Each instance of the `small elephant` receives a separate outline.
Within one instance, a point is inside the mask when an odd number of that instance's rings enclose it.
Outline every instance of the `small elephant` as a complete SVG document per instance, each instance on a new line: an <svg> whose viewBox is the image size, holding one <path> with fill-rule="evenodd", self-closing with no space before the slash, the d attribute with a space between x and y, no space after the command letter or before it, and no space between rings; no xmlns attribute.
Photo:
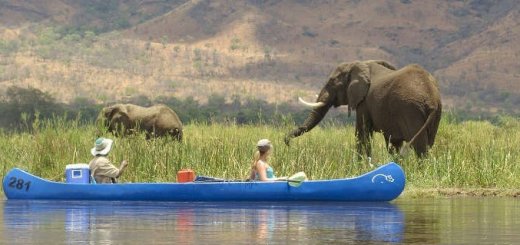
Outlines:
<svg viewBox="0 0 520 245"><path fill-rule="evenodd" d="M169 135L179 141L181 141L183 137L183 126L181 121L175 112L165 105L160 104L149 107L143 107L131 104L117 104L103 108L100 114L100 117L109 131L117 135L121 134L126 135L130 134L138 130L144 130L146 133L146 139L149 139L153 137L159 137Z"/></svg>
<svg viewBox="0 0 520 245"><path fill-rule="evenodd" d="M340 64L330 75L328 81L322 89L315 103L309 103L299 98L301 102L313 108L308 117L301 126L286 135L285 142L288 146L291 139L311 130L321 121L332 105L336 107L347 104L349 117L352 109L356 111L356 131L357 151L360 156L364 154L371 156L370 139L374 131L382 132L389 152L400 151L404 141L408 142L419 156L424 156L428 150L433 145L440 121L442 108L440 93L436 79L428 72L420 66L415 64L408 65L398 70L392 65L385 61L368 60Z"/></svg>

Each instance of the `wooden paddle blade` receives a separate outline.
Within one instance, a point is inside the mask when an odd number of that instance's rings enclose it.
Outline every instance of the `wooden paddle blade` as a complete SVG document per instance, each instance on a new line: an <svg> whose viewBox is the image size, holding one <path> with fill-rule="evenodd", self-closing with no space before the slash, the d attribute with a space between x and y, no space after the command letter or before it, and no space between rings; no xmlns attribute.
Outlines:
<svg viewBox="0 0 520 245"><path fill-rule="evenodd" d="M304 181L308 179L305 173L303 172L299 172L291 176L287 179L289 185L293 187L299 187L302 183Z"/></svg>

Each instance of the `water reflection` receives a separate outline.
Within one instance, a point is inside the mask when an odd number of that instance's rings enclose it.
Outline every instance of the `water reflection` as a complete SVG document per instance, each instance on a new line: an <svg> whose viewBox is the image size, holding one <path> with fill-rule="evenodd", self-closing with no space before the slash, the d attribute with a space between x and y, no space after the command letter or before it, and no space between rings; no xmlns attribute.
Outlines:
<svg viewBox="0 0 520 245"><path fill-rule="evenodd" d="M520 199L516 198L482 197L450 197L452 198L398 199L395 203L405 214L405 227L404 236L402 242L408 244L520 244L520 218Z"/></svg>
<svg viewBox="0 0 520 245"><path fill-rule="evenodd" d="M404 216L398 207L389 203L176 203L166 202L162 203L140 202L80 202L10 201L3 202L3 242L56 244L57 240L65 243L88 242L108 244L135 243L176 243L183 244L202 243L206 244L225 243L241 244L290 243L314 244L328 242L354 242L358 241L373 242L399 242L403 239L404 223Z"/></svg>

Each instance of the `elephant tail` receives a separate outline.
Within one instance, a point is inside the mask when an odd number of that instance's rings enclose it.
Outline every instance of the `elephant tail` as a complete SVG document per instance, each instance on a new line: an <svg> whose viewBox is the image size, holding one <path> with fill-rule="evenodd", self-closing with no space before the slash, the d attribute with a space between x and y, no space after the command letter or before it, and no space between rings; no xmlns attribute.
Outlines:
<svg viewBox="0 0 520 245"><path fill-rule="evenodd" d="M421 133L426 130L426 129L432 122L438 112L437 110L434 110L430 112L427 119L423 125L420 129L407 144L408 145L413 145L414 142ZM406 146L401 149L403 150L408 147L406 147ZM400 153L403 154L403 152Z"/></svg>

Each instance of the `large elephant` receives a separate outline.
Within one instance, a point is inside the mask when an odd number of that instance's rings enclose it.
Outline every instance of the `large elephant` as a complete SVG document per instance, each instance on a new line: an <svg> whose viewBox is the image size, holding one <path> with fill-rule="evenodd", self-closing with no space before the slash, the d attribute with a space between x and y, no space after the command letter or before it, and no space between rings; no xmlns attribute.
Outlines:
<svg viewBox="0 0 520 245"><path fill-rule="evenodd" d="M400 152L404 141L408 142L419 156L424 156L434 143L441 115L442 108L440 94L437 82L433 76L419 65L414 64L408 65L398 70L385 61L369 60L341 64L330 74L328 81L322 89L315 103L306 102L300 98L301 102L314 108L301 126L287 134L284 141L288 146L291 138L297 137L314 128L323 118L332 105L336 107L347 104L349 117L352 109L356 111L356 131L357 151L360 156L364 155L371 156L370 140L374 131L383 132L387 148L391 154L395 151Z"/></svg>
<svg viewBox="0 0 520 245"><path fill-rule="evenodd" d="M106 126L110 132L117 134L121 133L124 135L130 134L134 132L138 129L145 131L147 139L169 135L178 140L181 141L183 136L183 126L181 121L175 112L167 106L161 104L148 107L143 107L131 104L117 104L103 108L103 109L99 116L104 120Z"/></svg>

